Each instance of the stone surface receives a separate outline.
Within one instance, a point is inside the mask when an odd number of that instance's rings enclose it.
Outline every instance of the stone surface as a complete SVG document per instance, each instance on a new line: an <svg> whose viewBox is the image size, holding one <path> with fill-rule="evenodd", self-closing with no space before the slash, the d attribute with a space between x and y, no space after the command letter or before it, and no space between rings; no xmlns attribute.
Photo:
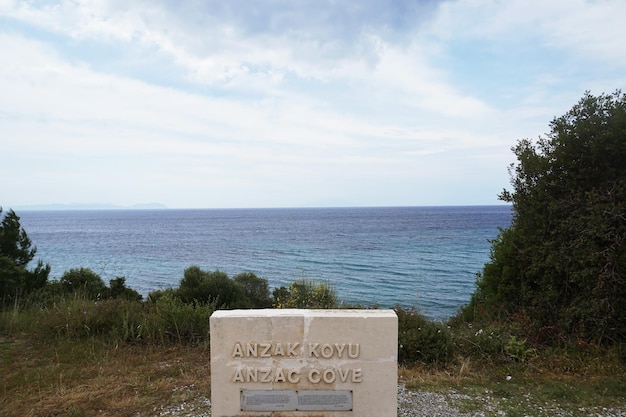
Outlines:
<svg viewBox="0 0 626 417"><path fill-rule="evenodd" d="M212 417L256 416L397 417L397 318L393 310L307 310L273 309L269 310L219 310L211 316L211 398Z"/></svg>

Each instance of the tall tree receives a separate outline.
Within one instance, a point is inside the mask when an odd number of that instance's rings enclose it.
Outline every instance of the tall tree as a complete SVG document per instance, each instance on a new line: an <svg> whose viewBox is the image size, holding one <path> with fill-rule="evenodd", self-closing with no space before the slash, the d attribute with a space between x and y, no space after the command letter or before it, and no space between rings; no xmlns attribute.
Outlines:
<svg viewBox="0 0 626 417"><path fill-rule="evenodd" d="M570 111L552 121L550 133L536 141L521 139L513 149L518 161L510 167L512 191L504 190L498 198L512 204L513 218L511 226L502 230L492 244L491 257L479 276L477 288L470 305L474 310L500 314L522 314L529 318L536 335L556 337L573 337L600 343L625 342L626 337L626 96L618 91L593 97L588 91Z"/></svg>
<svg viewBox="0 0 626 417"><path fill-rule="evenodd" d="M45 285L50 271L50 266L40 260L35 268L31 270L27 269L27 265L34 259L36 252L36 247L32 247L32 243L20 223L20 219L12 209L4 217L0 225L0 303L12 302L16 297L27 294ZM0 216L2 213L2 208L0 208Z"/></svg>

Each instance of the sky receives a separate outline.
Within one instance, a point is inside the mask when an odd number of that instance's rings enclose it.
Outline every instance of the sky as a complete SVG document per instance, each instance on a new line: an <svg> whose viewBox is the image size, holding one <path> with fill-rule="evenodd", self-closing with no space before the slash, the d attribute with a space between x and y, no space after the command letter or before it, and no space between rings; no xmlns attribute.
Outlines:
<svg viewBox="0 0 626 417"><path fill-rule="evenodd" d="M0 1L0 206L6 209L52 204L109 204L121 206L157 202L171 208L485 205L498 204L497 194L509 186L508 166L516 160L510 148L520 139L546 135L551 119L563 115L588 91L596 95L626 88L626 2L622 0L420 0L157 0Z"/></svg>

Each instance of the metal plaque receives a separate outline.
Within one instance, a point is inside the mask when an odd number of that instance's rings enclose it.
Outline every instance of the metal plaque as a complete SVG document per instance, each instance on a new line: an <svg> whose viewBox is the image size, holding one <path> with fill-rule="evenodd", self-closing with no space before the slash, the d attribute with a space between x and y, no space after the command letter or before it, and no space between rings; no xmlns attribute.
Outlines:
<svg viewBox="0 0 626 417"><path fill-rule="evenodd" d="M296 411L298 402L297 392L290 390L241 390L241 411Z"/></svg>
<svg viewBox="0 0 626 417"><path fill-rule="evenodd" d="M241 390L240 403L240 411L352 411L353 403L352 391L316 390L303 390L299 391L285 390Z"/></svg>
<svg viewBox="0 0 626 417"><path fill-rule="evenodd" d="M298 403L297 410L304 411L348 411L352 410L353 403L352 398L352 391L317 390L298 391Z"/></svg>

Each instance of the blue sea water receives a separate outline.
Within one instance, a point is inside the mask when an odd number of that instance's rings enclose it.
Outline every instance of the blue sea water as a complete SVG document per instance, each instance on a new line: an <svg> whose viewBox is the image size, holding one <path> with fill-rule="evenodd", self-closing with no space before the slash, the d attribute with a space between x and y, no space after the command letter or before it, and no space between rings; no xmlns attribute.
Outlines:
<svg viewBox="0 0 626 417"><path fill-rule="evenodd" d="M497 236L499 227L508 227L511 220L510 206L456 206L451 207L328 208L248 209L31 211L18 212L22 225L38 250L36 257L51 265L51 279L58 279L70 268L88 267L106 280L120 276L126 277L127 285L145 295L154 290L177 286L185 268L195 264L208 271L219 269L232 276L248 270L267 280L272 288L288 284L300 276L328 281L335 286L339 299L345 302L390 307L398 305L417 308L431 318L442 319L452 315L471 298L477 274L489 259L490 240Z"/></svg>

